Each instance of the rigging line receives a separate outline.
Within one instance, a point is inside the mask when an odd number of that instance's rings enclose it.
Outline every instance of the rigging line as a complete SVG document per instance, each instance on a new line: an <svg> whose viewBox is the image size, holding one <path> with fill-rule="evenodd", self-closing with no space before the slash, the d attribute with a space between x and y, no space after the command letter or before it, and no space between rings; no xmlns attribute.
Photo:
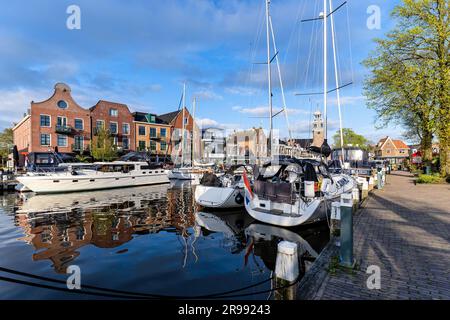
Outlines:
<svg viewBox="0 0 450 320"><path fill-rule="evenodd" d="M350 29L349 9L349 6L346 6L347 18L347 26L348 38L349 48L350 58L351 74L352 82L354 82L354 71L353 62L352 43Z"/></svg>
<svg viewBox="0 0 450 320"><path fill-rule="evenodd" d="M288 111L285 98L284 87L281 74L281 70L278 56L278 52L275 39L273 27L272 19L273 18L269 17L269 21L272 38L274 49L277 53L275 57L276 61L277 68L280 85L281 92L283 104L284 114L285 112L285 118L289 135L289 138L292 139L292 133L288 117ZM276 117L279 113L277 113L272 117Z"/></svg>

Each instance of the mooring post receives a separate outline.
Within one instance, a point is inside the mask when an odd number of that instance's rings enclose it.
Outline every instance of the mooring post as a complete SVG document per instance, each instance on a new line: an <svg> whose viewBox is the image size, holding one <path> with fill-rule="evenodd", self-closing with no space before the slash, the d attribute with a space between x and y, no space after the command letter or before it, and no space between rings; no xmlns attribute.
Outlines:
<svg viewBox="0 0 450 320"><path fill-rule="evenodd" d="M368 184L368 188L369 192L373 190L374 188L374 178L372 175L369 179Z"/></svg>
<svg viewBox="0 0 450 320"><path fill-rule="evenodd" d="M340 242L338 237L340 236L340 221L341 217L340 210L340 202L332 202L331 205L331 214L330 221L331 219L330 228L331 226L330 232L332 236L332 237L336 237L336 241L335 242L337 246L340 246Z"/></svg>
<svg viewBox="0 0 450 320"><path fill-rule="evenodd" d="M283 299L292 300L296 298L296 285L293 284L297 281L299 276L298 253L298 246L296 243L285 241L281 241L278 245L278 249L277 253L275 271L275 281L276 287L287 287L276 291L275 294L275 299Z"/></svg>
<svg viewBox="0 0 450 320"><path fill-rule="evenodd" d="M353 210L356 211L359 205L359 188L353 188L352 191L353 206Z"/></svg>
<svg viewBox="0 0 450 320"><path fill-rule="evenodd" d="M383 188L382 173L380 170L377 174L377 189L381 189Z"/></svg>
<svg viewBox="0 0 450 320"><path fill-rule="evenodd" d="M362 194L361 201L363 201L368 197L369 189L369 183L367 180L363 182L362 187Z"/></svg>
<svg viewBox="0 0 450 320"><path fill-rule="evenodd" d="M382 170L382 187L384 187L386 183L386 170L384 167Z"/></svg>
<svg viewBox="0 0 450 320"><path fill-rule="evenodd" d="M353 211L352 213L353 203L352 194L342 194L341 197L340 209L341 213L341 232L340 261L340 265L351 268L354 266L353 251Z"/></svg>

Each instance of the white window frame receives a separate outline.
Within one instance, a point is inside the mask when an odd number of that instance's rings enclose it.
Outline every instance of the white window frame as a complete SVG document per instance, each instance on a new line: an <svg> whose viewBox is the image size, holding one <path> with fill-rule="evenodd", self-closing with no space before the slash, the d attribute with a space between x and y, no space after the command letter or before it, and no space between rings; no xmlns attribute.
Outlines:
<svg viewBox="0 0 450 320"><path fill-rule="evenodd" d="M109 116L114 117L118 117L119 113L118 109L112 108L110 108L109 111ZM115 114L112 114L113 109L115 112Z"/></svg>
<svg viewBox="0 0 450 320"><path fill-rule="evenodd" d="M74 129L79 130L84 130L84 119L80 118L75 118L74 121ZM81 129L77 129L76 126L76 120L81 120L82 124L82 128Z"/></svg>
<svg viewBox="0 0 450 320"><path fill-rule="evenodd" d="M59 147L68 147L68 135L62 134L57 134L57 140L56 145ZM66 144L64 145L59 145L59 141L58 137L59 138L58 136L62 136L66 137Z"/></svg>
<svg viewBox="0 0 450 320"><path fill-rule="evenodd" d="M49 133L40 133L40 146L49 147L52 145L52 135ZM41 136L44 135L44 134L49 136L50 137L49 142L49 144L47 145L42 145L42 141Z"/></svg>
<svg viewBox="0 0 450 320"><path fill-rule="evenodd" d="M52 126L52 116L47 114L40 114L40 127L43 128L51 128ZM48 116L50 120L49 123L51 124L48 126L42 126L41 123L41 116Z"/></svg>
<svg viewBox="0 0 450 320"><path fill-rule="evenodd" d="M128 135L126 136L130 135L130 129L131 127L129 123L122 123L122 134L124 135ZM124 133L124 129L123 131L124 126L125 124L128 128L128 133Z"/></svg>
<svg viewBox="0 0 450 320"><path fill-rule="evenodd" d="M60 126L67 127L68 125L68 120L66 116L57 116L57 121L56 126ZM58 124L58 120L59 118L64 119L65 119L65 125L60 125Z"/></svg>
<svg viewBox="0 0 450 320"><path fill-rule="evenodd" d="M79 151L84 151L84 136L80 135L76 135L75 137L74 135L74 146L76 143L76 139L77 137L81 137L82 138L81 142L82 140L81 150Z"/></svg>
<svg viewBox="0 0 450 320"><path fill-rule="evenodd" d="M158 136L158 128L156 127L150 127L149 130L149 137L152 138L157 138ZM153 137L151 134L153 128L155 130L155 134Z"/></svg>
<svg viewBox="0 0 450 320"><path fill-rule="evenodd" d="M102 128L105 129L105 121L103 120L96 120L96 124L95 128L99 129L98 124L100 121L102 124Z"/></svg>
<svg viewBox="0 0 450 320"><path fill-rule="evenodd" d="M118 134L119 132L118 122L116 121L110 121L109 124L109 128L107 129L111 131L111 125L112 123L116 124L116 132L110 132L113 134Z"/></svg>
<svg viewBox="0 0 450 320"><path fill-rule="evenodd" d="M117 147L118 145L118 136L117 135L113 137L113 145Z"/></svg>

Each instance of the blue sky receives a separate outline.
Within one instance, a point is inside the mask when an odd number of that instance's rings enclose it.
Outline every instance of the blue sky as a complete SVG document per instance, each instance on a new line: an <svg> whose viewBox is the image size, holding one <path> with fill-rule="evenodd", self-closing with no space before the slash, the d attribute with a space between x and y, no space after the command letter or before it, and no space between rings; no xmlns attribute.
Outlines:
<svg viewBox="0 0 450 320"><path fill-rule="evenodd" d="M203 125L217 125L226 128L245 128L262 125L267 128L267 88L266 66L252 63L265 61L264 0L180 0L150 1L98 0L94 1L74 0L20 0L3 4L0 13L0 130L19 120L28 107L31 100L40 101L50 97L55 82L64 82L70 85L75 99L87 109L101 99L124 103L134 110L163 113L175 110L178 106L183 82L187 83L187 96L189 104L193 97L197 97L197 116ZM322 109L322 96L300 97L294 94L318 91L322 82L322 23L299 23L301 19L317 16L322 9L322 0L272 0L271 9L291 125L296 137L309 137L310 110ZM371 0L349 0L348 5L335 14L340 79L342 84L353 80L354 84L342 90L344 127L350 127L374 141L385 135L400 137L403 129L392 127L376 131L374 124L375 114L366 108L361 88L366 71L360 64L374 47L372 39L383 36L395 23L388 14L399 1ZM78 5L81 10L81 30L66 29L67 7L72 4ZM381 7L381 30L369 30L365 24L368 18L367 9L371 4ZM337 128L337 109L334 94L330 94L329 117L330 136ZM282 105L275 64L274 65L274 108L279 109ZM279 116L274 123L283 136L287 136L286 125L283 116ZM330 46L329 80L331 88L335 87L331 50ZM335 7L342 2L333 0Z"/></svg>

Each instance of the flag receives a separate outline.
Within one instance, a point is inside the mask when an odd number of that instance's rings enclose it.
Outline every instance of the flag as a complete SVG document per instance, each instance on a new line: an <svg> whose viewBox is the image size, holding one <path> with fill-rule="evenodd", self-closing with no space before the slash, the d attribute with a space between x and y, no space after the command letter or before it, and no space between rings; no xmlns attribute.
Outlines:
<svg viewBox="0 0 450 320"><path fill-rule="evenodd" d="M244 184L246 188L246 189L248 192L251 198L253 198L253 192L252 192L250 183L247 177L247 175L245 171L244 170L243 177Z"/></svg>

